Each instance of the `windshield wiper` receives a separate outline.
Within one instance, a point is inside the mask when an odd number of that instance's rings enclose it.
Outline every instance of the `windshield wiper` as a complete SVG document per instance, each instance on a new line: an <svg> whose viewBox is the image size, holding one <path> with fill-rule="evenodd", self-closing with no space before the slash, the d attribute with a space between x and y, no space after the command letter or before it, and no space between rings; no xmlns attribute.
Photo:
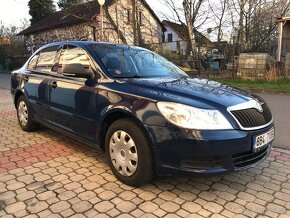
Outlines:
<svg viewBox="0 0 290 218"><path fill-rule="evenodd" d="M141 78L141 76L137 75L114 75L111 77L116 78Z"/></svg>

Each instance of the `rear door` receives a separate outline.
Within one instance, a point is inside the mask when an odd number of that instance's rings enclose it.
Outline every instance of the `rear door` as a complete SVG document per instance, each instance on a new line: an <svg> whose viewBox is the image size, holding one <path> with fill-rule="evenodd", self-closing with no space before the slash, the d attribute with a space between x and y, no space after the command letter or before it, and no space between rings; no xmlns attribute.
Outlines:
<svg viewBox="0 0 290 218"><path fill-rule="evenodd" d="M35 118L45 121L49 121L48 93L48 88L49 82L53 73L52 69L55 62L55 57L59 46L53 46L44 49L37 53L30 61L26 70L24 81L24 87L30 103L34 111Z"/></svg>
<svg viewBox="0 0 290 218"><path fill-rule="evenodd" d="M96 113L97 94L96 83L94 79L87 79L67 76L63 70L66 65L79 63L83 65L87 71L93 71L93 64L88 54L81 48L75 46L67 45L61 50L58 65L58 74L52 76L50 83L49 94L50 115L52 124L53 124L67 131L90 140L95 140L96 132L96 126L95 117Z"/></svg>

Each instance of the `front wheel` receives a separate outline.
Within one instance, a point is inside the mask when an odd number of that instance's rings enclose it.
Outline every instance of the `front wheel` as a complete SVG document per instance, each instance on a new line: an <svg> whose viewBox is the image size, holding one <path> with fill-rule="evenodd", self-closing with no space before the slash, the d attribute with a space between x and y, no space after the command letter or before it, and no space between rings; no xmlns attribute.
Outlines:
<svg viewBox="0 0 290 218"><path fill-rule="evenodd" d="M17 115L19 124L22 129L23 130L29 132L35 130L38 126L38 124L33 121L31 117L31 111L26 99L23 95L21 96L20 96L17 102Z"/></svg>
<svg viewBox="0 0 290 218"><path fill-rule="evenodd" d="M152 154L148 140L143 131L136 123L129 119L125 118L116 121L110 126L107 132L106 137L106 156L112 171L116 177L118 179L125 184L133 186L139 186L145 184L153 179L153 163Z"/></svg>

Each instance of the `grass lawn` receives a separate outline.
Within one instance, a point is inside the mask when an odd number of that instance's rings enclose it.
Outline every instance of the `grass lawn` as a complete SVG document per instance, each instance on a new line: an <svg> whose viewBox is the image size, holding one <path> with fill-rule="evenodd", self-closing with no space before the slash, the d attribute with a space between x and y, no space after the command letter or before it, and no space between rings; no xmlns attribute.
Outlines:
<svg viewBox="0 0 290 218"><path fill-rule="evenodd" d="M227 84L245 89L262 90L269 91L273 91L290 92L290 78L284 77L286 78L282 78L275 80L271 81L265 80L257 80L251 81L253 80L232 79L212 79L226 84Z"/></svg>

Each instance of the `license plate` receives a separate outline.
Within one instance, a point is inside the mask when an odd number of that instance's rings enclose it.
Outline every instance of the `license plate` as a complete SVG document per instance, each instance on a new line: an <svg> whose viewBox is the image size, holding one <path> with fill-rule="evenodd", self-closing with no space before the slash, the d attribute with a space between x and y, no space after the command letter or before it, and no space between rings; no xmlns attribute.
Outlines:
<svg viewBox="0 0 290 218"><path fill-rule="evenodd" d="M257 149L262 147L267 144L273 140L275 136L275 131L273 127L272 129L265 133L254 137L254 149Z"/></svg>

